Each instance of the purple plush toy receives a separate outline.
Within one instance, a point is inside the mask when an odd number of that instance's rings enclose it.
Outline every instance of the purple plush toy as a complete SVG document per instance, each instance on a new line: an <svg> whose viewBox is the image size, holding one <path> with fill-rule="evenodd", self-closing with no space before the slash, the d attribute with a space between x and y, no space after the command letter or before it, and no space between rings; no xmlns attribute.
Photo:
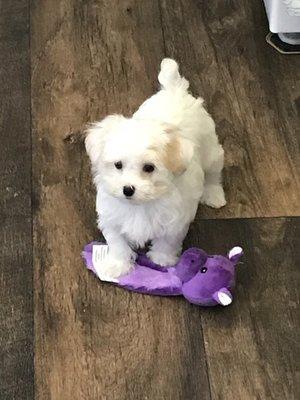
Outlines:
<svg viewBox="0 0 300 400"><path fill-rule="evenodd" d="M174 267L164 268L153 263L144 255L138 256L134 269L130 273L115 280L101 276L101 265L108 251L108 246L97 242L93 242L86 245L82 254L88 269L92 270L100 279L114 283L121 287L132 291L151 295L170 296L175 296L182 295L191 303L203 306L213 306L219 304L224 306L229 305L232 301L232 292L235 282L235 267L243 253L242 247L235 247L229 251L228 256L217 255L209 256L204 251L197 248L190 248L183 253L178 262Z"/></svg>

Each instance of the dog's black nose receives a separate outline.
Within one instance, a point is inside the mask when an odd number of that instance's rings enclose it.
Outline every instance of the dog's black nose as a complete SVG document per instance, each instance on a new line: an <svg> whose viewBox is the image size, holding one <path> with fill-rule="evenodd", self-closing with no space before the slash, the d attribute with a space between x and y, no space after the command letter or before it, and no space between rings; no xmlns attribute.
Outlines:
<svg viewBox="0 0 300 400"><path fill-rule="evenodd" d="M124 186L123 188L123 192L126 197L130 197L133 196L133 195L135 191L135 187L133 186Z"/></svg>

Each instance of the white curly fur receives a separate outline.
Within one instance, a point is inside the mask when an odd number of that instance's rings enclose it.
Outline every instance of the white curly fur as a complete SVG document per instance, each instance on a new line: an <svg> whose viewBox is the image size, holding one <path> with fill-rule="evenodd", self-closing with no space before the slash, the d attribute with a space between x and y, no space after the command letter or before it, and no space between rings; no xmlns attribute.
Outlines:
<svg viewBox="0 0 300 400"><path fill-rule="evenodd" d="M144 102L131 118L126 118L120 115L107 116L103 121L92 124L86 138L86 148L91 161L97 193L96 207L98 215L98 224L109 246L109 251L105 264L105 275L115 278L128 272L134 263L135 257L134 249L145 244L149 239L153 243L148 255L154 262L166 266L174 264L181 250L182 242L196 213L199 201L216 208L222 207L226 204L221 181L224 153L216 135L214 122L203 106L203 100L192 96L187 90L189 85L186 79L180 76L177 63L171 59L163 59L159 79L161 90ZM130 198L126 197L123 192L124 186L135 187L135 192ZM145 164L154 166L154 172L143 172ZM122 163L122 169L115 168L118 162Z"/></svg>

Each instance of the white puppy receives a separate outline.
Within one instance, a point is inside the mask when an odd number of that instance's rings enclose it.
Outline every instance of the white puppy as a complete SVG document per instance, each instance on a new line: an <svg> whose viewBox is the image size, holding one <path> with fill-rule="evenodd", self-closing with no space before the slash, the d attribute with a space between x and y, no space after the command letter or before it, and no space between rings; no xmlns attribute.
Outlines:
<svg viewBox="0 0 300 400"><path fill-rule="evenodd" d="M143 103L131 118L115 115L108 116L103 121L94 123L89 129L86 139L86 148L91 161L94 180L97 190L96 208L98 215L98 225L109 246L109 253L103 265L103 276L114 278L127 273L133 265L136 255L132 248L142 246L151 239L152 245L148 255L153 262L165 266L174 265L180 252L191 221L194 219L199 201L215 208L223 207L226 203L221 182L221 173L223 166L224 153L216 135L214 122L203 106L203 100L194 98L188 91L189 82L179 75L177 63L171 59L164 59L161 64L161 70L158 77L162 89Z"/></svg>

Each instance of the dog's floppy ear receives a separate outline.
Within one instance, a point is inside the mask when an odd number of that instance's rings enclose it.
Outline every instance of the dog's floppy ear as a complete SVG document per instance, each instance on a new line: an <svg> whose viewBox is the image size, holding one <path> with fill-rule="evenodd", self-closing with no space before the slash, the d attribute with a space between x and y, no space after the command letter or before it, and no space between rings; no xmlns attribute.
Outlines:
<svg viewBox="0 0 300 400"><path fill-rule="evenodd" d="M121 115L110 115L101 121L93 123L89 125L86 131L86 136L85 143L87 154L89 155L92 165L95 165L101 157L105 141L108 134L126 119Z"/></svg>
<svg viewBox="0 0 300 400"><path fill-rule="evenodd" d="M187 139L182 137L179 133L177 127L168 127L164 130L168 136L168 140L165 147L164 162L167 168L176 175L180 175L185 172L193 156L194 152L194 145L191 141Z"/></svg>

